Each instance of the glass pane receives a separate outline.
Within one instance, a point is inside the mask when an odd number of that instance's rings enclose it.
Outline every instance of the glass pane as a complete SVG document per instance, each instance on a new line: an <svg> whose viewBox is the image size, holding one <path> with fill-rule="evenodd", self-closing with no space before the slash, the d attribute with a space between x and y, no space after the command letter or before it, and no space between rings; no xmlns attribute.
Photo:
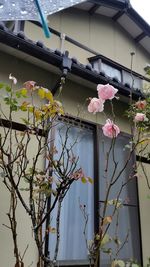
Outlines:
<svg viewBox="0 0 150 267"><path fill-rule="evenodd" d="M92 62L92 64L94 69L98 72L100 72L100 70L101 60L99 59Z"/></svg>
<svg viewBox="0 0 150 267"><path fill-rule="evenodd" d="M85 238L83 234L84 229L85 221L81 212L80 208L80 204L86 205L87 211L89 215L89 219L87 227L87 238L90 239L93 237L94 228L93 224L93 215L94 205L93 201L94 197L93 192L93 185L89 183L84 184L79 180L74 182L67 194L63 202L62 207L61 213L60 234L60 247L58 256L58 260L86 260L88 257L86 246ZM74 126L69 129L68 134L69 137L67 142L68 148L76 139L77 141L73 148L73 152L75 156L79 156L79 160L77 168L82 167L86 176L93 178L94 169L93 168L94 163L93 160L93 132L87 129L83 129ZM61 143L60 134L64 141L67 127L60 123L57 127L55 144L60 154ZM53 250L51 256L54 254L55 245L56 241L56 236L51 234L50 237L49 245ZM56 228L56 213L54 212L51 218L51 225Z"/></svg>
<svg viewBox="0 0 150 267"><path fill-rule="evenodd" d="M132 178L134 174L134 155L131 156L131 158L128 163L126 168L123 170L124 167L129 157L130 151L131 150L125 146L130 144L129 143L130 139L127 137L119 135L116 140L114 148L114 160L113 159L113 154L112 150L109 157L108 168L106 166L107 164L107 154L109 150L111 144L111 140L103 135L102 131L101 133L100 140L100 158L99 162L100 166L100 200L105 200L105 198L107 187L114 173L114 177L113 180L114 182L116 178L117 182L111 187L111 190L109 194L109 200L114 199L116 199L118 195L123 184L127 182L128 181L127 185L123 187L119 197L120 200L128 204L136 205L137 203L137 196L136 177ZM117 167L115 167L114 161L115 160L117 164ZM106 168L107 168L107 172L106 173ZM117 180L118 175L119 177L118 179ZM120 177L119 175L121 173Z"/></svg>
<svg viewBox="0 0 150 267"><path fill-rule="evenodd" d="M111 78L117 78L120 83L121 81L121 71L117 69L116 69L109 65L104 63L102 63L101 66L101 71L104 71L107 76Z"/></svg>
<svg viewBox="0 0 150 267"><path fill-rule="evenodd" d="M109 194L108 201L110 201L107 207L107 213L103 216L112 216L112 223L111 223L107 233L109 234L112 239L110 243L106 245L106 248L112 250L112 259L116 257L116 253L120 250L117 256L119 260L120 259L127 260L131 259L136 259L140 262L141 257L140 250L139 219L138 215L137 198L137 189L136 178L130 179L130 178L134 173L134 154L130 160L125 169L122 173L120 177L117 181L112 187ZM111 150L108 166L107 163L108 152L111 144L111 140L103 135L101 131L100 140L100 158L99 162L100 168L100 215L102 216L104 206L104 202L106 197L106 192L115 169L114 159L117 164L116 172L114 176L114 180L116 179L121 171L124 167L130 154L130 150L125 146L129 144L130 139L128 136L124 136L120 135L116 139L114 156ZM106 253L101 252L101 260L102 266L110 266L110 256ZM114 208L115 206L111 200L119 198L119 202L124 203L124 205L121 205L117 212L113 216ZM130 181L123 189L120 195L119 194L120 190L122 186L126 181ZM119 239L120 245L117 245L114 241L114 237L116 241L116 237L120 238ZM123 243L125 243L121 251L120 248Z"/></svg>
<svg viewBox="0 0 150 267"><path fill-rule="evenodd" d="M132 88L136 89L140 89L138 90L142 89L142 79L139 78L133 75L133 79L130 73L126 71L122 71L123 77L123 84L127 84L131 87L130 88L134 87ZM134 83L133 81L134 78Z"/></svg>
<svg viewBox="0 0 150 267"><path fill-rule="evenodd" d="M106 248L112 250L112 259L116 258L124 260L128 260L132 259L137 260L139 264L141 260L140 239L139 230L139 226L138 211L136 207L129 207L125 206L121 208L120 208L118 216L116 215L113 220L108 231L108 233L112 240L109 244L106 245ZM105 266L110 266L110 259L107 253L101 252L101 263ZM114 238L118 238L120 243L120 245L118 245L114 242ZM110 215L112 211L112 206L108 211L107 215ZM118 226L116 225L117 221L119 222Z"/></svg>

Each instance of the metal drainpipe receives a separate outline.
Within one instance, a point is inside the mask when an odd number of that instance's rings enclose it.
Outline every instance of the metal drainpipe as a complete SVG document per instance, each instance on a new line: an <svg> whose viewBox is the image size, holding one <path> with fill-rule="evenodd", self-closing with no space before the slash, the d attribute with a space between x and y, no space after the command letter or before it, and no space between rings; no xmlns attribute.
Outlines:
<svg viewBox="0 0 150 267"><path fill-rule="evenodd" d="M69 57L69 53L68 51L64 51L66 52L64 53L61 67L60 67L62 71L62 75L60 77L51 91L54 96L57 91L59 87L60 88L65 83L68 72L72 71L71 70L72 65L72 61Z"/></svg>
<svg viewBox="0 0 150 267"><path fill-rule="evenodd" d="M61 33L60 38L60 50L62 54L64 52L64 48L66 35L65 33Z"/></svg>
<svg viewBox="0 0 150 267"><path fill-rule="evenodd" d="M63 56L62 64L61 66L62 74L51 91L54 96L55 94L60 87L65 83L67 74L71 71L72 61L69 57L69 52L67 51L66 50ZM44 251L46 257L48 258L50 254L49 249L49 235L46 235ZM51 204L51 197L49 197L47 205L47 210L48 210ZM48 229L48 227L50 223L50 215L46 220L46 226ZM44 267L48 266L47 265L45 262ZM54 134L53 130L52 132L52 136ZM51 139L54 140L54 137Z"/></svg>

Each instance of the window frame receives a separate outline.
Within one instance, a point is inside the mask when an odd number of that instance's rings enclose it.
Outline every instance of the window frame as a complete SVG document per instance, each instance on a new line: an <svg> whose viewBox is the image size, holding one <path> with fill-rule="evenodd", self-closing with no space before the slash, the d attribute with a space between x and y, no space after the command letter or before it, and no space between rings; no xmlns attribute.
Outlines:
<svg viewBox="0 0 150 267"><path fill-rule="evenodd" d="M21 31L24 31L25 23L25 21L19 20L15 20L11 21L3 21L4 24L6 28L7 28L12 32L17 33ZM11 28L13 29L10 29L9 24L10 23L14 23L13 27Z"/></svg>
<svg viewBox="0 0 150 267"><path fill-rule="evenodd" d="M103 63L113 68L115 69L113 70L118 70L120 72L121 76L121 81L118 80L118 83L120 83L126 87L132 89L130 85L129 87L126 82L123 82L123 78L124 72L129 73L127 74L131 75L131 70L113 61L108 59L101 55L100 56L96 56L88 59L94 69L100 73L100 74L104 72L103 71L101 68L102 63ZM141 75L133 71L132 72L133 78L137 79L135 80L139 79L139 83L143 84L144 77ZM115 77L113 78L108 75L106 72L104 76L105 76L111 79L111 80L116 81ZM133 90L136 91L142 91L142 88L134 88L133 86ZM94 68L94 64L97 63L98 65L98 70Z"/></svg>
<svg viewBox="0 0 150 267"><path fill-rule="evenodd" d="M97 123L92 122L72 116L61 116L59 119L60 122L68 122L76 126L80 125L82 127L87 127L93 130L93 135L94 141L93 139L94 161L94 185L93 183L94 189L94 232L98 232L99 228L99 212L100 194L99 185L100 177L100 173L99 168L100 170L99 161L100 154L99 143L99 134L102 128L102 125ZM140 263L143 267L143 258L142 243L141 224L140 215L139 198L138 185L137 178L135 178L135 184L136 188L135 188L137 199L137 204L136 206L137 210L139 238L139 243L140 259L141 261ZM85 263L79 260L65 261L61 261L60 259L59 264L62 267L68 267L79 266L88 267L89 265L90 264L86 264L86 260L85 259ZM49 235L47 235L45 242L45 256L48 257L49 255ZM126 137L130 138L132 136L131 135L124 132L121 132L122 137ZM51 203L50 197L49 196L48 205L48 209ZM135 205L125 204L125 206L128 206L135 207ZM46 226L48 224L49 226L49 217L46 222ZM136 159L136 155L134 153L134 161L138 161ZM54 138L54 135L52 131L52 138Z"/></svg>

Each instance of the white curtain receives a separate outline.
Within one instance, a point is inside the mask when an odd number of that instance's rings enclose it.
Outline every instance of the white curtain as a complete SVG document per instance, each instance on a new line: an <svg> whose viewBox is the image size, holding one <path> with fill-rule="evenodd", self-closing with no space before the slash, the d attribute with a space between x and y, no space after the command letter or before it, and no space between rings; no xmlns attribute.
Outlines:
<svg viewBox="0 0 150 267"><path fill-rule="evenodd" d="M137 195L136 181L134 177L124 188L121 193L119 197L120 201L125 204L124 206L119 209L119 213L118 218L119 224L116 229L117 216L114 217L113 221L110 225L108 233L113 239L115 237L116 233L121 243L125 243L118 256L119 259L129 260L130 259L137 259L140 263L140 248L139 225ZM114 165L112 156L112 152L110 155L109 166L108 168L107 179L105 174L106 158L106 154L109 150L110 144L110 140L102 135L100 142L100 185L100 202L101 212L102 212L106 194L107 182L109 183L113 173L114 169ZM124 137L120 135L117 138L115 146L115 159L118 163L117 170L115 176L116 177L122 169L128 157L129 153L129 148L125 148L129 144L129 137ZM111 189L108 200L116 199L123 183L127 181L133 173L134 165L134 157L132 157L129 163L125 169L120 177ZM101 252L101 263L108 266L109 260L108 254ZM105 247L111 248L115 256L117 249L116 243L112 241ZM111 206L107 208L107 212L106 216L111 216L115 206ZM127 234L129 235L127 239Z"/></svg>
<svg viewBox="0 0 150 267"><path fill-rule="evenodd" d="M84 184L79 180L73 183L64 200L62 206L61 212L60 235L60 244L58 256L58 260L86 260L88 256L85 239L83 233L85 221L81 212L79 205L86 205L87 212L89 215L89 219L87 227L87 238L88 240L93 238L94 228L94 224L93 215L94 205L93 201L94 197L94 185L90 184L91 183ZM93 135L92 130L86 129L80 127L74 126L70 127L68 133L69 137L67 143L68 148L77 138L77 141L73 148L74 155L79 156L79 160L77 168L82 167L85 174L87 176L94 178L94 167L93 157L94 153L93 146ZM59 154L55 156L57 158L61 152L61 137L64 141L68 125L61 123L57 126L55 138L55 144ZM56 241L56 234L50 234L49 245L49 249L51 253L51 258L54 254L54 252ZM54 211L51 217L51 223L52 227L56 227L56 212Z"/></svg>

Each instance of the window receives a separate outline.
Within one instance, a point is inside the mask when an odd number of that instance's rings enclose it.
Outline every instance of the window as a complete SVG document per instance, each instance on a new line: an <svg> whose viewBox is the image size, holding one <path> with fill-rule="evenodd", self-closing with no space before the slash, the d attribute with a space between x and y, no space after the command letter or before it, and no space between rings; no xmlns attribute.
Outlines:
<svg viewBox="0 0 150 267"><path fill-rule="evenodd" d="M95 70L103 75L107 76L113 79L116 79L116 81L121 82L121 72L120 70L116 68L111 66L108 64L104 62L100 59L97 60L93 62L93 66Z"/></svg>
<svg viewBox="0 0 150 267"><path fill-rule="evenodd" d="M128 86L130 88L134 87L132 88L136 90L141 90L142 88L142 79L139 78L134 75L133 74L133 78L131 74L131 73L128 72L123 70L122 73L123 80L123 84Z"/></svg>
<svg viewBox="0 0 150 267"><path fill-rule="evenodd" d="M142 89L143 79L138 76L138 74L136 75L131 76L131 71L129 70L124 70L126 69L122 66L116 63L111 61L111 63L108 59L98 58L97 57L89 59L93 67L96 71L102 75L107 77L110 78L116 82L122 83L124 85L129 88L132 88L132 86L134 90L140 90ZM134 78L134 82L133 84L133 80Z"/></svg>
<svg viewBox="0 0 150 267"><path fill-rule="evenodd" d="M61 122L57 126L55 130L55 144L60 154L61 140L65 138L66 130L69 124L69 132L68 144L70 144L76 140L78 140L73 148L73 153L79 157L78 167L82 167L87 177L88 176L94 178L94 185L88 184L84 184L80 181L74 182L65 199L62 205L60 231L60 248L58 256L59 265L68 263L72 265L86 265L88 262L88 254L85 243L83 232L85 222L81 213L79 206L81 204L86 205L89 218L87 229L87 239L89 240L93 239L93 233L97 230L93 227L99 223L99 218L96 214L99 208L100 213L105 201L106 181L105 172L106 156L110 143L110 139L104 137L100 129L97 131L97 127L94 125L88 125L83 123L78 125ZM110 236L114 237L117 232L122 244L126 239L126 241L119 255L120 259L137 259L139 263L141 260L139 221L139 217L136 180L134 179L128 183L119 196L120 201L123 201L123 206L120 208L118 217L116 214L116 221L119 220L119 226L116 231L116 222L112 223L108 232ZM117 152L115 155L115 159L118 163L116 174L117 175L123 167L128 157L129 150L124 147L129 141L129 137L120 134L116 140L115 149ZM113 187L109 196L109 200L113 199L117 196L122 184L130 177L134 164L134 157L132 157L128 164L128 166L122 173L121 177ZM108 266L109 259L108 254L102 252L100 257L102 266ZM110 153L110 161L109 168L107 172L108 182L114 170L112 155ZM53 250L51 250L51 257L54 252L56 239L55 235L50 235L49 241L49 245ZM51 223L54 228L55 226L56 213L54 212L51 218ZM114 253L117 248L113 241L108 246ZM113 211L113 206L110 206L106 215L110 216ZM97 191L99 187L99 201L94 195ZM100 156L96 156L97 151L99 152ZM97 142L98 146L94 146ZM96 173L98 173L98 177L96 177ZM129 235L127 238L127 232Z"/></svg>
<svg viewBox="0 0 150 267"><path fill-rule="evenodd" d="M119 242L124 243L124 247L120 251L118 258L125 260L135 259L139 262L141 261L140 244L139 221L138 201L137 196L137 189L136 178L130 180L130 177L134 175L133 171L134 163L134 154L128 163L127 168L123 171L121 176L111 189L109 197L110 200L115 199L119 195L119 199L120 203L123 203L123 206L119 210L118 214L116 213L114 220L110 226L108 233L112 238L119 237ZM111 141L107 137L106 139L101 132L99 145L100 155L100 159L99 163L100 169L100 180L99 184L100 192L100 208L104 209L103 208L105 199L105 195L107 184L110 180L115 169L115 166L113 162L113 158L112 152L110 156L109 162L113 163L109 165L106 176L105 172L106 164L106 159L107 153L109 149ZM125 163L128 158L129 154L129 148L126 148L126 146L129 142L129 136L121 135L117 137L115 145L115 152L116 152L114 156L117 163L116 178L118 174L123 168ZM117 244L112 240L107 246L107 248L110 248L114 254L118 251ZM108 254L101 252L101 261L103 264L103 266L108 266ZM107 216L112 214L114 209L113 205L109 206ZM128 181L127 185L123 189L120 194L119 194L121 186ZM105 182L107 178L107 183ZM119 223L117 226L117 221Z"/></svg>
<svg viewBox="0 0 150 267"><path fill-rule="evenodd" d="M101 65L101 71L103 72L109 77L113 79L114 78L117 80L119 81L117 82L121 82L121 71L107 64L102 62Z"/></svg>
<svg viewBox="0 0 150 267"><path fill-rule="evenodd" d="M3 21L3 22L6 27L7 28L11 31L13 32L17 32L16 33L20 31L23 31L24 27L24 21L18 21L12 20L14 21Z"/></svg>

